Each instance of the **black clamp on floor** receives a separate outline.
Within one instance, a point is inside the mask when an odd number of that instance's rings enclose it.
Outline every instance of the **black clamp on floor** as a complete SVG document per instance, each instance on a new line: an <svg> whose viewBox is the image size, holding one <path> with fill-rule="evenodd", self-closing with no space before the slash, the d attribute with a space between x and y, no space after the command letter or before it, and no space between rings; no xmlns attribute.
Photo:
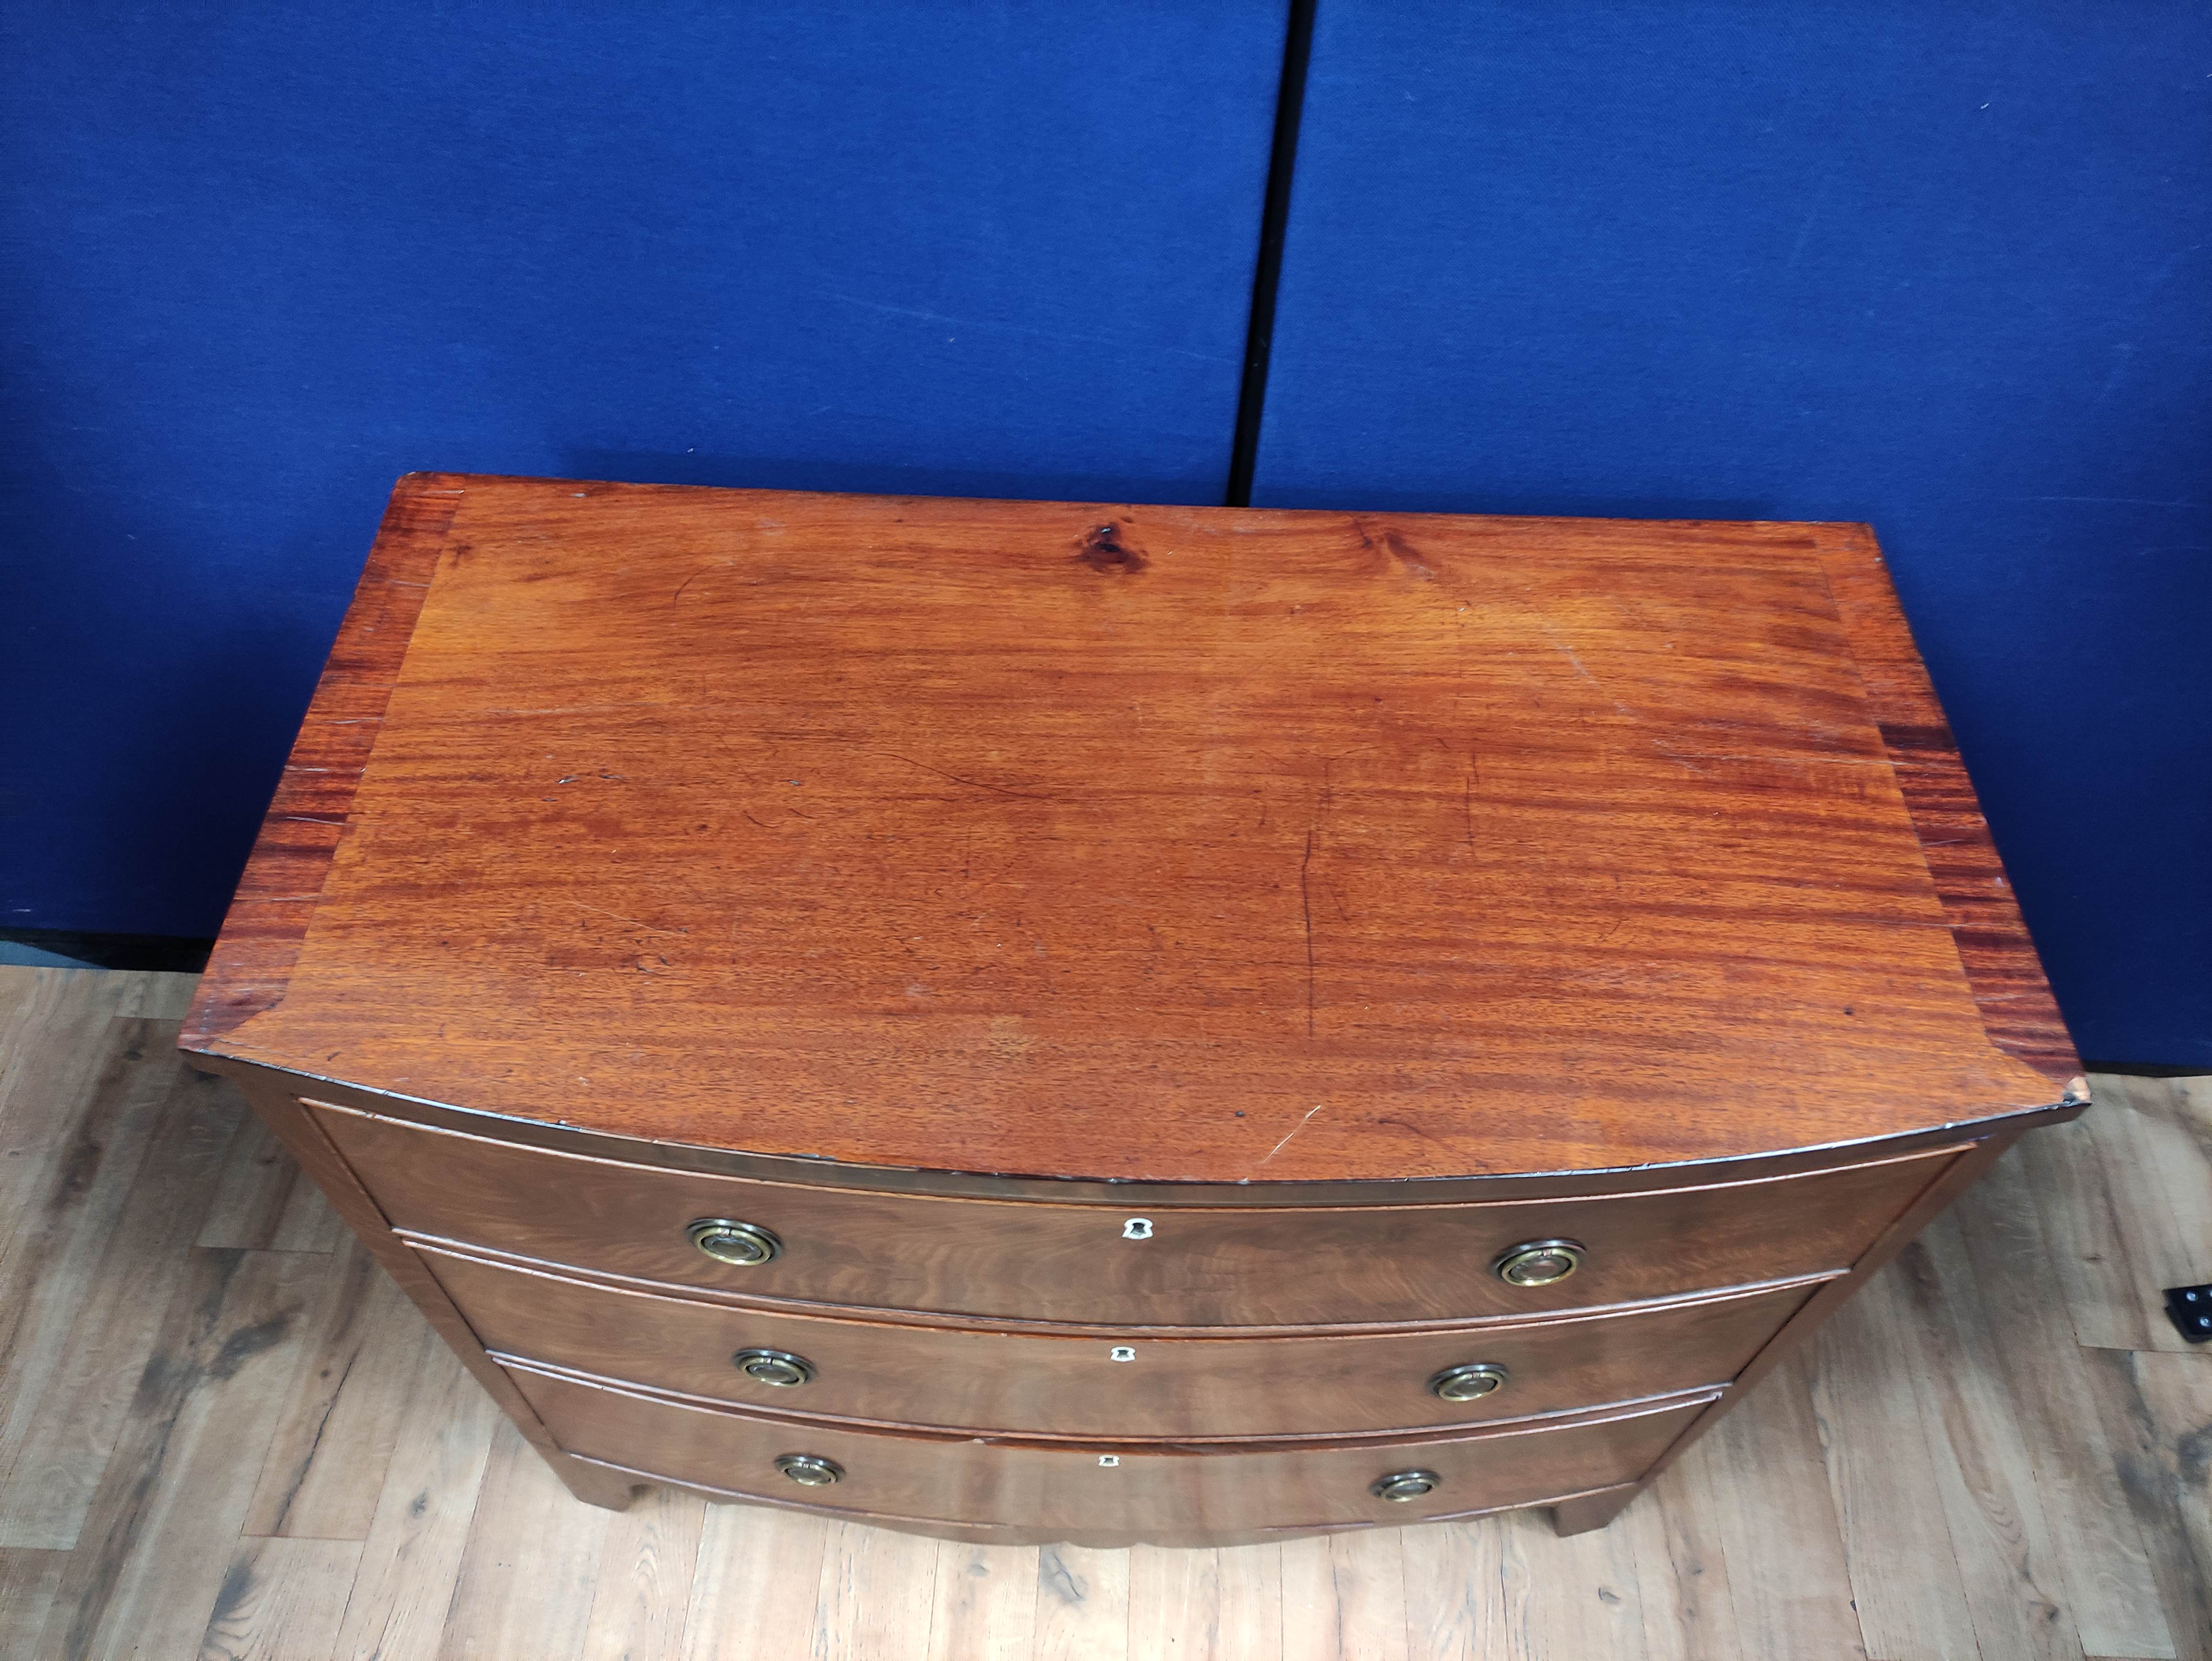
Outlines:
<svg viewBox="0 0 2212 1661"><path fill-rule="evenodd" d="M2168 1316L2185 1339L2192 1343L2212 1342L2212 1284L2166 1288L2164 1293Z"/></svg>

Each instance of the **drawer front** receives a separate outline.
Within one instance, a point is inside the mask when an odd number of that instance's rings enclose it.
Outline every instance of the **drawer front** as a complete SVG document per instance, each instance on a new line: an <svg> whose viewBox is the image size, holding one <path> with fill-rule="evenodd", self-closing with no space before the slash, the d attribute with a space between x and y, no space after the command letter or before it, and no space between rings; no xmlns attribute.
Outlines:
<svg viewBox="0 0 2212 1661"><path fill-rule="evenodd" d="M1407 1522L1478 1510L1532 1504L1637 1479L1713 1398L1672 1401L1604 1419L1559 1425L1492 1427L1445 1439L1339 1446L1152 1451L1126 1444L1110 1451L905 1435L757 1418L729 1409L679 1404L510 1366L514 1381L564 1450L653 1475L743 1495L914 1521L992 1524L1082 1534L1181 1535ZM843 1473L832 1487L802 1487L778 1472L776 1459L794 1454L830 1460ZM1370 1490L1378 1478L1422 1470L1437 1479L1431 1491L1406 1502L1378 1498Z"/></svg>
<svg viewBox="0 0 2212 1661"><path fill-rule="evenodd" d="M421 1255L489 1350L597 1376L775 1412L936 1427L1109 1439L1326 1436L1428 1427L1570 1411L1728 1383L1811 1293L1808 1283L1626 1312L1468 1329L1316 1337L1091 1337L937 1328L753 1311L585 1284L426 1249ZM1491 1387L1469 1399L1445 1400L1429 1387L1449 1369L1462 1370L1447 1390ZM757 1381L738 1366L740 1355L778 1383Z"/></svg>
<svg viewBox="0 0 2212 1661"><path fill-rule="evenodd" d="M536 1149L307 1103L396 1227L562 1265L684 1287L838 1306L1132 1327L1380 1323L1533 1314L1633 1301L1844 1269L1960 1150L1952 1148L1790 1177L1584 1199L1356 1207L1161 1207L1139 1216L1114 1205L957 1199L786 1184L661 1169ZM1510 1286L1494 1270L1500 1254L1524 1242L1570 1238L1583 1248L1581 1268L1550 1286ZM779 1254L758 1266L734 1267L695 1250L686 1228L701 1219L732 1219L772 1233Z"/></svg>

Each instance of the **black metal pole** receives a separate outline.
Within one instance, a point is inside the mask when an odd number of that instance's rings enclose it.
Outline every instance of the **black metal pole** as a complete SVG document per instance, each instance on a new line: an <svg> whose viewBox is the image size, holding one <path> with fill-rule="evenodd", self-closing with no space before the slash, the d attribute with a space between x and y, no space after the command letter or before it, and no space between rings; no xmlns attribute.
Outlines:
<svg viewBox="0 0 2212 1661"><path fill-rule="evenodd" d="M1249 315L1248 338L1225 502L1231 507L1249 506L1264 405L1283 249L1315 20L1316 0L1291 0L1276 115Z"/></svg>

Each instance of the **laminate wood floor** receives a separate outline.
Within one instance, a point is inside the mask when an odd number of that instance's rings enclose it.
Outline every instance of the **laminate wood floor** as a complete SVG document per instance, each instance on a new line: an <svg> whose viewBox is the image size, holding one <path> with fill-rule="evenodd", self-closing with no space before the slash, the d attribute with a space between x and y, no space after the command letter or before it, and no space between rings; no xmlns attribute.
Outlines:
<svg viewBox="0 0 2212 1661"><path fill-rule="evenodd" d="M386 1661L782 1661L799 1658L1334 1661L1785 1661L2212 1658L2212 1347L2191 1351L2160 1313L2160 1287L2212 1279L2212 1081L2102 1078L2084 1121L2036 1134L1609 1530L1561 1542L1535 1514L1220 1551L974 1548L657 1493L619 1516L571 1501L225 1086L187 1070L170 1046L193 983L185 976L0 968L0 1657Z"/></svg>

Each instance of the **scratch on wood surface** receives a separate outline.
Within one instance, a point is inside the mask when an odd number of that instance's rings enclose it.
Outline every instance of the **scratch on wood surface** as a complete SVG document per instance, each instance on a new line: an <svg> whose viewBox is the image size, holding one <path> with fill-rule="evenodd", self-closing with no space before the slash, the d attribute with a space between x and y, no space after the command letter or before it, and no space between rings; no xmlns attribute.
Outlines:
<svg viewBox="0 0 2212 1661"><path fill-rule="evenodd" d="M666 700L635 700L541 708L497 707L484 711L489 715L529 716L591 713L608 709L635 708L658 708L665 706Z"/></svg>
<svg viewBox="0 0 2212 1661"><path fill-rule="evenodd" d="M1316 1104L1290 1132L1285 1135L1260 1163L1261 1167L1271 1161L1309 1124L1316 1115L1322 1111L1326 1104Z"/></svg>
<svg viewBox="0 0 2212 1661"><path fill-rule="evenodd" d="M1317 826L1310 826L1301 864L1299 883L1306 957L1306 1010L1309 1037L1315 1035L1316 963L1310 887L1310 869L1313 855Z"/></svg>
<svg viewBox="0 0 2212 1661"><path fill-rule="evenodd" d="M689 934L687 929L670 929L659 928L589 904L571 899L569 903L585 910L605 916L645 931L659 934L679 935Z"/></svg>
<svg viewBox="0 0 2212 1661"><path fill-rule="evenodd" d="M1691 772L1706 777L1714 776L1707 770L1698 765L1695 760L1678 751L1662 740L1654 739L1653 745L1655 751Z"/></svg>
<svg viewBox="0 0 2212 1661"><path fill-rule="evenodd" d="M1667 753L1675 757L1729 762L1766 763L1795 765L1850 766L1888 768L1893 764L1887 757L1771 753L1686 751L1669 747Z"/></svg>
<svg viewBox="0 0 2212 1661"><path fill-rule="evenodd" d="M953 774L897 752L871 751L867 752L899 761L957 783L1009 796L1030 800L1054 800L1055 797L1040 793L1020 790Z"/></svg>
<svg viewBox="0 0 2212 1661"><path fill-rule="evenodd" d="M693 572L680 583L672 596L670 604L673 605L681 599L683 593L700 577L711 572L729 569L736 562L726 559L713 562Z"/></svg>
<svg viewBox="0 0 2212 1661"><path fill-rule="evenodd" d="M1637 718L1635 713L1619 699L1612 695L1587 667L1575 651L1559 635L1555 626L1547 620L1541 626L1554 648L1567 659L1577 677L1588 684L1606 697L1616 712L1632 720Z"/></svg>
<svg viewBox="0 0 2212 1661"><path fill-rule="evenodd" d="M1579 678L1594 686L1600 684L1570 645L1565 643L1552 624L1547 621L1541 626L1556 650L1565 657Z"/></svg>

